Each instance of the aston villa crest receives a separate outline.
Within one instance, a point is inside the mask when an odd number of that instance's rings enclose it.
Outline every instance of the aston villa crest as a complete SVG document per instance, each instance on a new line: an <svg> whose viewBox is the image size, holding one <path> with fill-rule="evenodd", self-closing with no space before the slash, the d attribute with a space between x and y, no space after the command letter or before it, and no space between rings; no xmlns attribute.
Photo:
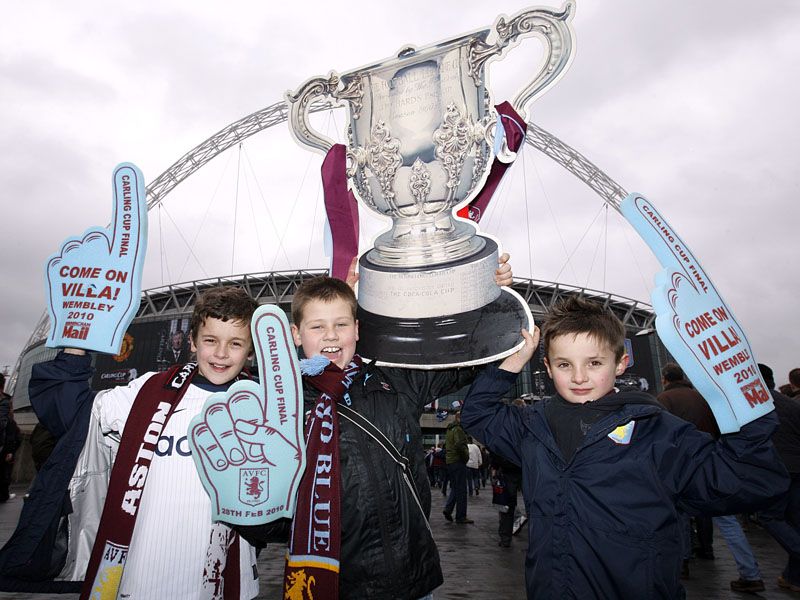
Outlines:
<svg viewBox="0 0 800 600"><path fill-rule="evenodd" d="M247 505L254 506L261 504L267 501L269 497L269 469L265 468L242 468L240 471L239 496L240 501Z"/></svg>

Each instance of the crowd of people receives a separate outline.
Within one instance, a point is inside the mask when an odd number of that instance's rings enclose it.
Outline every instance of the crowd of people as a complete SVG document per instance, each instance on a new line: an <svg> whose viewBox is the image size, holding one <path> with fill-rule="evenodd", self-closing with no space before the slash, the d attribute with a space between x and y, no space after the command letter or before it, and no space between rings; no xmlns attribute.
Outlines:
<svg viewBox="0 0 800 600"><path fill-rule="evenodd" d="M288 543L286 598L302 587L316 598L431 599L444 582L437 546L429 525L432 488L446 495L442 516L456 525L469 525L468 496L500 486L505 497L498 518L498 545L510 546L518 493L522 493L529 533L525 593L530 598L680 598L694 557L714 553L706 534L715 523L734 555L741 576L730 585L736 591L760 591L765 583L735 514L754 514L787 551L788 562L778 585L800 593L800 401L775 390L770 369L761 367L775 400L775 411L746 424L738 433L720 435L708 406L673 363L663 369L664 391L657 399L645 392L616 392L615 381L627 368L624 325L601 304L573 296L553 308L541 331L522 331L524 346L496 366L432 371L379 367L357 356L356 298L350 283L319 276L302 284L293 297L291 337L303 356L326 358L323 370L303 373L304 401L308 415L351 414L338 420L324 447L308 445L306 478L327 474L336 484L326 522L330 535L307 544L297 526L321 518L313 505L293 518L250 527L211 522L210 503L189 455L181 452L156 452L160 435L181 436L209 396L249 377L246 366L254 352L249 322L257 305L242 288L216 288L203 294L195 305L189 337L196 362L145 375L124 386L96 394L90 389L91 359L84 351L67 347L52 361L34 366L30 383L31 402L55 446L29 491L16 532L0 553L0 590L77 591L84 597L167 598L253 598L258 592L255 553L268 543ZM472 384L440 447L423 448L420 418L425 405L468 384ZM539 346L543 339L544 362L557 394L532 405L507 400L508 392ZM496 275L504 285L511 273L503 259ZM7 427L2 457L12 456ZM797 396L796 369L787 392Z"/></svg>

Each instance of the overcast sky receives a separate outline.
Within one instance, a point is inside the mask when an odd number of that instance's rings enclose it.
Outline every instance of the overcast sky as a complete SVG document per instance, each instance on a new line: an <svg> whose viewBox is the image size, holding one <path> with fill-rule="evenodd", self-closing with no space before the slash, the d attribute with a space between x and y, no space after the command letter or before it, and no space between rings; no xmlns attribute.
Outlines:
<svg viewBox="0 0 800 600"><path fill-rule="evenodd" d="M98 1L6 3L0 23L0 185L4 209L0 237L4 290L0 304L3 338L0 367L13 365L43 311L43 264L65 238L110 220L111 171L118 162L134 161L151 181L189 150L226 125L277 101L309 77L350 69L388 57L408 42L420 46L491 25L500 11L511 15L527 5L520 0L492 3L457 0L386 2L178 2L149 0L115 5ZM574 61L560 82L530 107L529 118L584 154L627 190L640 192L652 200L697 256L745 329L758 360L773 365L780 385L791 367L800 366L800 339L796 334L800 248L797 169L800 54L800 2L786 0L760 4L741 1L578 0L572 24L577 40ZM284 124L256 135L241 148L220 155L167 197L162 209L150 212L150 239L144 282L146 288L221 274L324 267L318 157L297 147ZM630 227L583 184L531 148L518 159L481 226L511 250L515 274L603 290L647 302L658 264ZM490 67L490 87L496 101L512 96L536 68L539 46L532 41ZM314 121L330 136L341 136L345 115L336 110ZM363 248L384 225L364 215Z"/></svg>

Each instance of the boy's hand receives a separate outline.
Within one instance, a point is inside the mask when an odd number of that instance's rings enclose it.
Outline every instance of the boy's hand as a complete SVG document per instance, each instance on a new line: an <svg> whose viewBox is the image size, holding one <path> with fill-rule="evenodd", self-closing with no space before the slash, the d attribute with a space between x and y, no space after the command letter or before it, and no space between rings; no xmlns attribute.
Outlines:
<svg viewBox="0 0 800 600"><path fill-rule="evenodd" d="M495 281L498 286L510 286L513 282L513 275L510 263L508 262L510 257L509 253L503 253L498 260L499 265L495 273Z"/></svg>
<svg viewBox="0 0 800 600"><path fill-rule="evenodd" d="M761 377L753 353L742 329L693 254L651 203L638 194L631 194L622 201L621 211L648 244L665 269L656 276L656 287L652 293L653 306L657 315L656 326L660 338L713 411L721 432L729 433L773 410L772 399Z"/></svg>
<svg viewBox="0 0 800 600"><path fill-rule="evenodd" d="M47 347L72 347L114 354L119 353L124 334L139 308L141 292L141 277L147 242L147 211L144 179L139 169L131 163L122 163L115 168L113 174L114 195L111 229L95 227L88 229L81 238L69 238L63 243L60 251L48 260L45 279L51 329L46 343Z"/></svg>
<svg viewBox="0 0 800 600"><path fill-rule="evenodd" d="M356 271L357 266L358 262L358 256L354 256L348 269L347 277L345 281L351 288L355 293L355 286L359 279L359 275Z"/></svg>
<svg viewBox="0 0 800 600"><path fill-rule="evenodd" d="M286 316L276 305L264 305L257 309L251 321L251 329L261 383L250 381L235 382L227 392L211 394L202 411L191 420L188 437L197 470L212 503L212 519L242 525L256 525L293 515L297 490L305 464L305 447L303 437L303 397L299 367Z"/></svg>
<svg viewBox="0 0 800 600"><path fill-rule="evenodd" d="M506 371L516 373L520 373L523 369L531 360L539 344L540 330L538 327L534 327L533 335L525 329L521 329L521 334L524 339L524 344L516 353L509 356L500 364L499 368Z"/></svg>

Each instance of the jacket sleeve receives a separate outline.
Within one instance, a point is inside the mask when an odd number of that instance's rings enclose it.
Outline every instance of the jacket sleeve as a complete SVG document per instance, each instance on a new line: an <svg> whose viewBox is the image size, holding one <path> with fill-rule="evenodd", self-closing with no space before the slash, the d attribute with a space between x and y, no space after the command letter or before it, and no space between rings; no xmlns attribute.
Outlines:
<svg viewBox="0 0 800 600"><path fill-rule="evenodd" d="M471 383L474 379L478 371L474 368L465 368L440 370L401 369L395 368L385 371L391 371L391 376L395 381L399 376L403 381L402 386L409 395L414 398L419 410L441 396L454 392Z"/></svg>
<svg viewBox="0 0 800 600"><path fill-rule="evenodd" d="M291 533L291 519L286 518L282 518L275 521L263 524L250 526L226 524L234 530L252 546L258 549L262 549L269 543L285 543L289 541Z"/></svg>
<svg viewBox="0 0 800 600"><path fill-rule="evenodd" d="M5 444L6 432L7 427L10 416L11 401L0 391L0 448Z"/></svg>
<svg viewBox="0 0 800 600"><path fill-rule="evenodd" d="M502 400L517 378L517 374L505 371L490 365L478 376L467 394L461 413L461 423L467 432L487 446L493 454L498 454L521 465L521 441L524 433L523 412L519 408L505 404Z"/></svg>
<svg viewBox="0 0 800 600"><path fill-rule="evenodd" d="M3 451L8 454L15 454L21 445L21 435L20 430L13 417L9 419L6 428L6 436L3 445Z"/></svg>
<svg viewBox="0 0 800 600"><path fill-rule="evenodd" d="M789 476L770 439L779 422L774 411L746 425L738 432L721 436L717 442L707 434L671 415L663 415L677 423L673 439L666 447L659 444L654 450L662 480L671 484L679 506L691 514L725 515L752 511L770 504L782 496L789 486Z"/></svg>
<svg viewBox="0 0 800 600"><path fill-rule="evenodd" d="M58 439L71 428L84 405L92 402L94 395L90 388L89 379L93 372L90 355L76 355L60 352L54 360L33 365L29 387L29 394L32 406L43 426Z"/></svg>

